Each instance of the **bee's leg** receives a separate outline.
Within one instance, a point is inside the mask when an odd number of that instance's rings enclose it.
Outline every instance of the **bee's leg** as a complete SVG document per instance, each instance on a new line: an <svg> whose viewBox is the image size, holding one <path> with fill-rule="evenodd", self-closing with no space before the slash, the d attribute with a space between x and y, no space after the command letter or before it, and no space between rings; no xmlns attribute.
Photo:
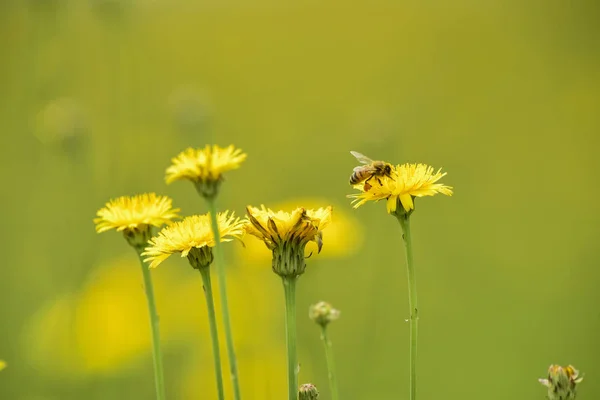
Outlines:
<svg viewBox="0 0 600 400"><path fill-rule="evenodd" d="M382 183L379 177L378 176L377 180L379 184L379 186L382 186Z"/></svg>
<svg viewBox="0 0 600 400"><path fill-rule="evenodd" d="M366 181L365 179L364 186L364 192L369 191L372 186L368 183L372 178L374 176L370 176Z"/></svg>

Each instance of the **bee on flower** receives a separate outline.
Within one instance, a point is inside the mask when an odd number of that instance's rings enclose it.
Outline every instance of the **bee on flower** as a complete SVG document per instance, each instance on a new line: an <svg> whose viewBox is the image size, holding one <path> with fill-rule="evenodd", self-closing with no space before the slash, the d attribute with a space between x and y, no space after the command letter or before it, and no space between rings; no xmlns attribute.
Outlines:
<svg viewBox="0 0 600 400"><path fill-rule="evenodd" d="M377 180L381 186L381 180L378 178L386 176L390 177L391 171L393 167L391 164L383 161L374 161L362 154L351 150L351 154L360 162L365 165L362 165L355 167L349 181L351 185L356 185L362 183L365 191L368 191L372 186L368 183L372 178L377 177Z"/></svg>
<svg viewBox="0 0 600 400"><path fill-rule="evenodd" d="M400 208L399 213L411 213L414 209L414 199L417 197L432 196L439 193L449 196L453 194L453 188L437 182L447 174L440 169L435 171L433 167L423 164L409 164L393 165L380 161L373 161L359 153L351 152L354 156L367 165L360 167L356 167L350 182L359 192L347 196L353 199L354 209L370 201L386 200L388 213L395 213Z"/></svg>

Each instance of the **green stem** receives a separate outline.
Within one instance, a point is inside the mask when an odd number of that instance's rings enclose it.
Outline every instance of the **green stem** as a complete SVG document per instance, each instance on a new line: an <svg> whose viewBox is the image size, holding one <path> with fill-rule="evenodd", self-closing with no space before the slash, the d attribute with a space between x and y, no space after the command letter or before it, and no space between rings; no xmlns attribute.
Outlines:
<svg viewBox="0 0 600 400"><path fill-rule="evenodd" d="M298 368L296 343L296 301L295 297L296 289L296 277L282 277L282 280L284 288L286 313L285 317L286 329L287 356L288 364L288 400L297 400L298 392Z"/></svg>
<svg viewBox="0 0 600 400"><path fill-rule="evenodd" d="M335 366L332 345L332 343L328 336L327 331L327 326L322 324L322 333L321 338L323 342L325 350L329 381L330 385L331 396L332 400L338 400L339 398L337 382L337 377L335 371Z"/></svg>
<svg viewBox="0 0 600 400"><path fill-rule="evenodd" d="M222 246L218 224L216 208L216 198L207 198L211 220L211 224L215 241L214 253L220 294L221 306L224 330L225 330L226 344L230 368L230 374L232 382L234 395L234 400L241 400L239 385L237 362L235 352L230 321L226 284L226 275L223 254Z"/></svg>
<svg viewBox="0 0 600 400"><path fill-rule="evenodd" d="M222 375L219 340L217 331L216 318L210 273L210 270L207 266L199 269L202 278L208 311L209 322L213 351L214 364L218 396L218 400L224 400L223 382Z"/></svg>
<svg viewBox="0 0 600 400"><path fill-rule="evenodd" d="M157 400L166 400L162 359L162 355L160 343L159 324L159 317L157 313L153 287L150 269L147 264L145 264L141 255L142 249L136 249L136 250L140 259L142 272L144 281L144 285L147 301L149 313L152 338L153 358L156 392L156 396Z"/></svg>
<svg viewBox="0 0 600 400"><path fill-rule="evenodd" d="M410 315L410 400L416 400L416 368L417 346L417 328L418 318L417 295L417 291L415 269L413 259L412 244L410 226L410 215L404 214L397 217L403 232L403 239L406 250L406 255L408 278L409 303Z"/></svg>

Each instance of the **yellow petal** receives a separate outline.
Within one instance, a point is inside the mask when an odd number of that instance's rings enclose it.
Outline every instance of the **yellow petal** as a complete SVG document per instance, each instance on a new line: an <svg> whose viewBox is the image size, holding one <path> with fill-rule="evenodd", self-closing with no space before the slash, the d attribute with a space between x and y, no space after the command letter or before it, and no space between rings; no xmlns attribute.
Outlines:
<svg viewBox="0 0 600 400"><path fill-rule="evenodd" d="M400 196L400 200L402 204L405 211L408 212L413 209L414 209L414 205L412 197L410 194L403 194L401 195Z"/></svg>
<svg viewBox="0 0 600 400"><path fill-rule="evenodd" d="M388 213L392 213L396 211L397 201L397 197L395 196L390 196L387 200L386 204L387 210Z"/></svg>

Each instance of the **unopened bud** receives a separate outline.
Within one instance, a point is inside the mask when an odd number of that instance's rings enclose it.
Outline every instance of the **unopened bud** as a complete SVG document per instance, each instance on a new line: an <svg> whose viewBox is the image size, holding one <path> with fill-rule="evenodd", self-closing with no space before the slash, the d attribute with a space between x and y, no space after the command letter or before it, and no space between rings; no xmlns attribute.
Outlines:
<svg viewBox="0 0 600 400"><path fill-rule="evenodd" d="M318 390L317 389L313 384L308 383L300 386L299 393L299 400L318 400L319 394Z"/></svg>
<svg viewBox="0 0 600 400"><path fill-rule="evenodd" d="M318 324L322 326L327 326L330 322L338 319L340 315L340 311L332 307L329 303L322 301L310 306L309 311L309 317Z"/></svg>
<svg viewBox="0 0 600 400"><path fill-rule="evenodd" d="M548 377L544 379L539 379L539 382L548 388L548 400L561 400L576 399L576 387L583 379L583 377L579 375L579 371L572 366L562 367L558 365L550 365L548 372Z"/></svg>

